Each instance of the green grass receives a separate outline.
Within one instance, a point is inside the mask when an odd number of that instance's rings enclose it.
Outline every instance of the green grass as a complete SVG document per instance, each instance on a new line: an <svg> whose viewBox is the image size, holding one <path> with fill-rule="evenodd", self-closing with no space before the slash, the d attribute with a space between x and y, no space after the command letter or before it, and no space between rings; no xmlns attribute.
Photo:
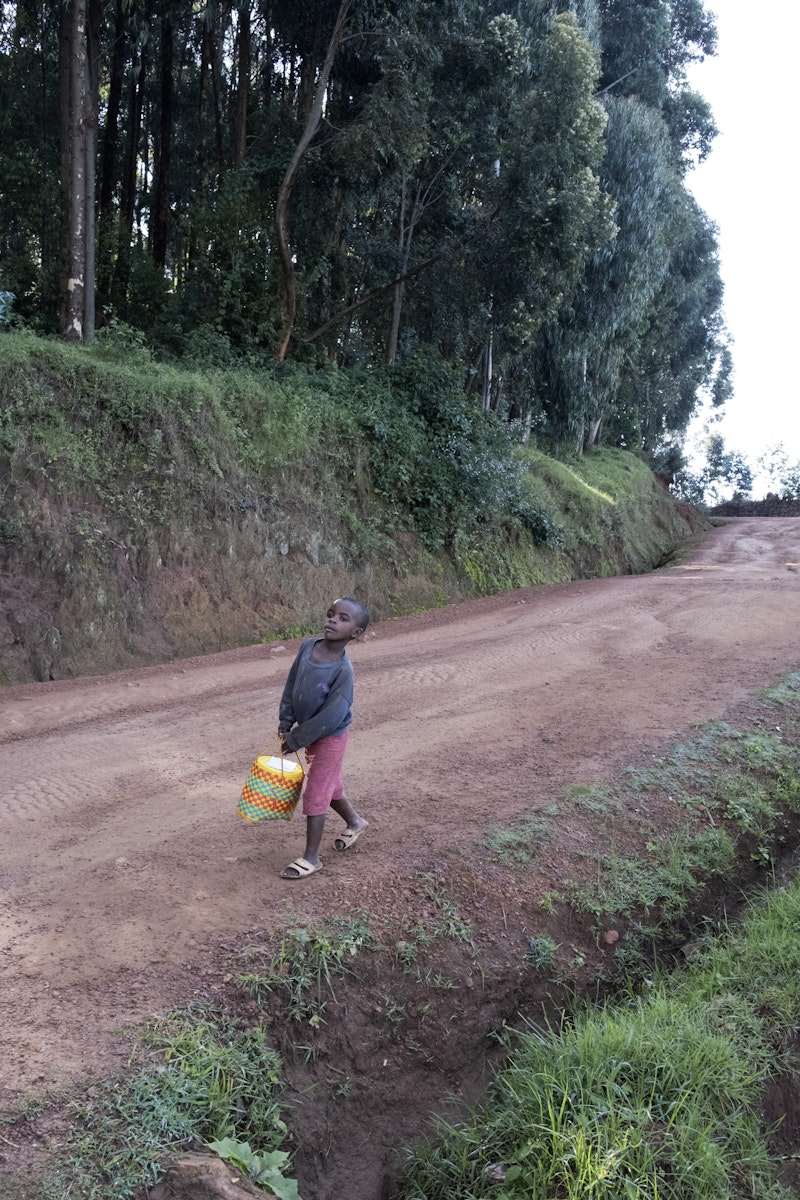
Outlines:
<svg viewBox="0 0 800 1200"><path fill-rule="evenodd" d="M71 1106L72 1131L43 1187L43 1200L124 1200L155 1184L161 1175L165 1153L228 1138L250 1145L256 1154L281 1156L271 1161L277 1171L279 1162L286 1165L288 1157L280 1148L287 1131L281 1116L281 1062L259 1028L246 1029L235 1022L205 1010L187 1010L152 1022L134 1054L130 1072L98 1084Z"/></svg>
<svg viewBox="0 0 800 1200"><path fill-rule="evenodd" d="M488 829L485 836L479 843L490 850L495 861L526 869L541 851L542 845L551 837L548 819L531 815L520 819L510 826L493 826Z"/></svg>
<svg viewBox="0 0 800 1200"><path fill-rule="evenodd" d="M154 559L154 536L167 569L167 548L176 537L191 556L207 556L209 524L218 532L220 546L230 547L254 526L279 547L313 547L314 564L368 575L375 619L433 607L454 599L593 575L648 570L687 537L688 525L638 457L611 448L566 465L518 444L515 431L464 400L461 383L447 367L415 362L390 372L325 371L292 364L263 370L175 367L154 361L133 331L116 326L99 336L91 350L9 331L0 346L0 463L10 486L0 493L0 546L13 549L20 570L55 579L69 601L73 579L90 579L109 601L104 612L86 613L125 629L135 618L115 576L120 546L133 562L148 563ZM306 627L318 605L315 596L290 597L295 619L263 629L263 637L286 637L286 629ZM233 568L250 585L245 555ZM73 650L65 642L60 652L67 662Z"/></svg>
<svg viewBox="0 0 800 1200"><path fill-rule="evenodd" d="M630 769L618 784L570 786L558 806L548 806L505 827L491 826L479 844L488 848L495 859L513 868L526 870L552 835L553 826L573 812L590 812L596 819L592 829L596 852L576 851L573 875L542 899L543 910L554 913L559 902L567 902L578 914L590 914L597 929L622 919L650 923L647 937L667 936L709 885L733 879L744 857L769 872L783 845L790 822L800 813L800 749L784 736L780 721L789 704L800 708L799 676L790 676L786 682L763 696L757 726L742 731L722 722L709 723L649 766ZM632 850L617 850L617 842L629 837L631 812L646 842ZM657 804L658 821L647 816L649 802Z"/></svg>
<svg viewBox="0 0 800 1200"><path fill-rule="evenodd" d="M595 813L611 851L596 855L594 877L569 880L541 901L548 913L565 901L600 928L621 918L630 927L617 955L618 1000L596 1009L580 1003L564 1019L562 1027L524 1033L487 1102L459 1124L439 1122L430 1142L409 1152L397 1200L726 1200L789 1200L778 1179L759 1118L760 1093L765 1081L785 1067L800 1026L800 880L751 904L741 923L698 938L691 966L665 977L653 970L653 945L677 927L715 878L730 888L747 853L757 866L768 868L800 806L800 751L783 729L794 721L800 701L800 675L793 675L763 696L753 729L741 730L719 723L708 725L648 768L630 771L618 786L571 788L554 820L575 807ZM649 801L663 802L657 812L672 813L670 829L652 828L644 852L615 853L612 834L621 815ZM585 952L573 945L573 962L556 971L559 945L547 934L530 939L526 959L533 970L554 972L557 979L585 965ZM484 844L511 848L504 861L523 865L527 831L538 816L504 831L493 829Z"/></svg>
<svg viewBox="0 0 800 1200"><path fill-rule="evenodd" d="M508 1067L499 1076L490 1101L461 1124L438 1123L436 1139L410 1153L397 1200L585 1200L746 1200L789 1200L776 1177L758 1116L760 1090L767 1077L781 1068L784 1051L800 1025L800 882L750 907L740 927L728 930L706 950L695 969L654 980L646 994L598 1009L582 1008L559 1029L525 1034Z"/></svg>
<svg viewBox="0 0 800 1200"><path fill-rule="evenodd" d="M287 930L278 946L250 944L242 955L255 969L239 974L237 982L262 1008L303 1028L304 1033L318 1031L325 1022L328 1005L337 1003L336 978L354 975L358 962L364 965L368 951L374 954L387 950L374 935L364 914L357 914L351 919L332 922L323 929L310 924ZM403 937L395 941L391 956L401 970L422 986L434 990L451 989L455 984L438 966L432 947L444 941L463 944L473 957L476 950L471 926L464 920L441 880L421 874L425 900L433 906L433 916L424 920L411 916L405 921ZM400 1009L387 1005L385 1014L390 1025L394 1029ZM314 1054L313 1044L304 1048L311 1058Z"/></svg>
<svg viewBox="0 0 800 1200"><path fill-rule="evenodd" d="M360 917L333 924L327 931L308 925L288 930L282 937L278 948L252 945L245 950L245 957L256 964L257 970L242 973L237 981L259 1005L266 1005L271 997L276 999L287 1019L318 1029L323 1022L328 1002L335 999L334 982L337 976L351 973L353 961L360 950L374 942L367 924Z"/></svg>

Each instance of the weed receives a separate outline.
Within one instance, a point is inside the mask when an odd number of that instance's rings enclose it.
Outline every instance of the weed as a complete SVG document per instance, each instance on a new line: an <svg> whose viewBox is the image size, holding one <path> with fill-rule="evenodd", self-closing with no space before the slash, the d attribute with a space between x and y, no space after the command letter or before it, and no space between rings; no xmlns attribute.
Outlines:
<svg viewBox="0 0 800 1200"><path fill-rule="evenodd" d="M401 1026L405 1022L407 1015L404 1004L388 994L384 994L383 999L384 1009L384 1013L395 1035Z"/></svg>
<svg viewBox="0 0 800 1200"><path fill-rule="evenodd" d="M225 1138L219 1141L209 1142L209 1148L231 1164L235 1169L260 1186L269 1189L269 1193L281 1200L300 1200L296 1182L285 1177L284 1172L289 1160L289 1153L282 1151L274 1151L264 1154L258 1154L252 1150L248 1142L239 1142L231 1138Z"/></svg>
<svg viewBox="0 0 800 1200"><path fill-rule="evenodd" d="M527 957L533 967L537 970L543 970L548 969L553 965L558 947L556 942L548 935L539 935L529 939L527 951Z"/></svg>
<svg viewBox="0 0 800 1200"><path fill-rule="evenodd" d="M547 840L550 836L549 824L541 818L526 816L510 827L491 827L479 844L487 846L498 860L515 867L528 867L533 859L540 843Z"/></svg>
<svg viewBox="0 0 800 1200"><path fill-rule="evenodd" d="M435 904L437 912L437 922L433 930L433 937L449 938L466 943L474 948L472 929L471 925L463 921L457 906L453 900L447 896L442 881L436 880L431 877L426 877L429 881L427 890L429 897Z"/></svg>
<svg viewBox="0 0 800 1200"><path fill-rule="evenodd" d="M242 974L237 981L259 1005L264 1005L270 995L277 997L284 1008L288 1019L306 1023L314 1030L323 1022L328 999L335 999L333 981L335 976L350 973L350 965L358 952L372 937L361 917L346 921L332 922L329 934L308 925L289 930L283 935L278 951L250 946L245 955L250 960L263 958L267 960L259 971Z"/></svg>
<svg viewBox="0 0 800 1200"><path fill-rule="evenodd" d="M574 785L566 790L566 798L574 807L599 814L603 814L619 810L620 806L619 801L613 796L610 788L600 785L587 786L583 785Z"/></svg>
<svg viewBox="0 0 800 1200"><path fill-rule="evenodd" d="M539 905L542 910L550 915L555 913L557 904L563 899L562 894L557 890L552 889L543 894L539 900Z"/></svg>

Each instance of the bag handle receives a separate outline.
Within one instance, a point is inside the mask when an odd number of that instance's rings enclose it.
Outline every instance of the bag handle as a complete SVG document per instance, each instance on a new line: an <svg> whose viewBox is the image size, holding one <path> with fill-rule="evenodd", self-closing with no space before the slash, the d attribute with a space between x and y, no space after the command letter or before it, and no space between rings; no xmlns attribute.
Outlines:
<svg viewBox="0 0 800 1200"><path fill-rule="evenodd" d="M268 744L264 753L269 754L273 757L279 757L281 762L281 773L285 775L285 770L283 765L285 761L293 762L286 758L282 749L282 742L280 738L277 738ZM300 768L302 773L306 774L303 765L299 758L299 751L293 751L297 759L297 764ZM277 748L278 754L272 754L273 748Z"/></svg>

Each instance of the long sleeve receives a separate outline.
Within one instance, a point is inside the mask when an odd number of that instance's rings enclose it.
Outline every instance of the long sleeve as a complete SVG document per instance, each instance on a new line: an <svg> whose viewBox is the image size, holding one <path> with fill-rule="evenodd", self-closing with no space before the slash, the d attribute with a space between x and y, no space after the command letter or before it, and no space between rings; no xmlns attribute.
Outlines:
<svg viewBox="0 0 800 1200"><path fill-rule="evenodd" d="M279 729L289 730L295 722L295 717L293 697L294 688L298 672L298 666L303 647L300 648L290 669L283 691L279 707Z"/></svg>
<svg viewBox="0 0 800 1200"><path fill-rule="evenodd" d="M353 666L346 654L340 659L318 663L312 658L317 639L308 639L301 647L288 675L279 706L279 725L287 745L293 750L300 749L322 738L342 734L352 721L353 681Z"/></svg>
<svg viewBox="0 0 800 1200"><path fill-rule="evenodd" d="M342 732L350 722L351 716L352 688L352 680L348 672L343 672L342 676L330 690L324 704L317 714L298 725L285 736L286 744L294 751L309 745L321 738Z"/></svg>

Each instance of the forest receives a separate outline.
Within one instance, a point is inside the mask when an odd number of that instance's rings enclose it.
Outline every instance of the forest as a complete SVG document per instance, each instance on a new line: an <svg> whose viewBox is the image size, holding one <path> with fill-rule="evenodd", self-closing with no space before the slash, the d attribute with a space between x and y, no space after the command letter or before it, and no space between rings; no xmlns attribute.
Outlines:
<svg viewBox="0 0 800 1200"><path fill-rule="evenodd" d="M475 410L517 423L521 437L549 453L574 456L594 445L626 447L668 476L679 461L682 436L701 396L720 407L730 391L731 360L724 323L715 226L686 189L687 172L708 153L717 130L708 103L687 85L686 66L715 52L716 24L699 0L277 0L4 0L0 19L0 323L86 345L102 338L149 350L161 360L190 367L276 371L286 362L356 372L447 365Z"/></svg>

